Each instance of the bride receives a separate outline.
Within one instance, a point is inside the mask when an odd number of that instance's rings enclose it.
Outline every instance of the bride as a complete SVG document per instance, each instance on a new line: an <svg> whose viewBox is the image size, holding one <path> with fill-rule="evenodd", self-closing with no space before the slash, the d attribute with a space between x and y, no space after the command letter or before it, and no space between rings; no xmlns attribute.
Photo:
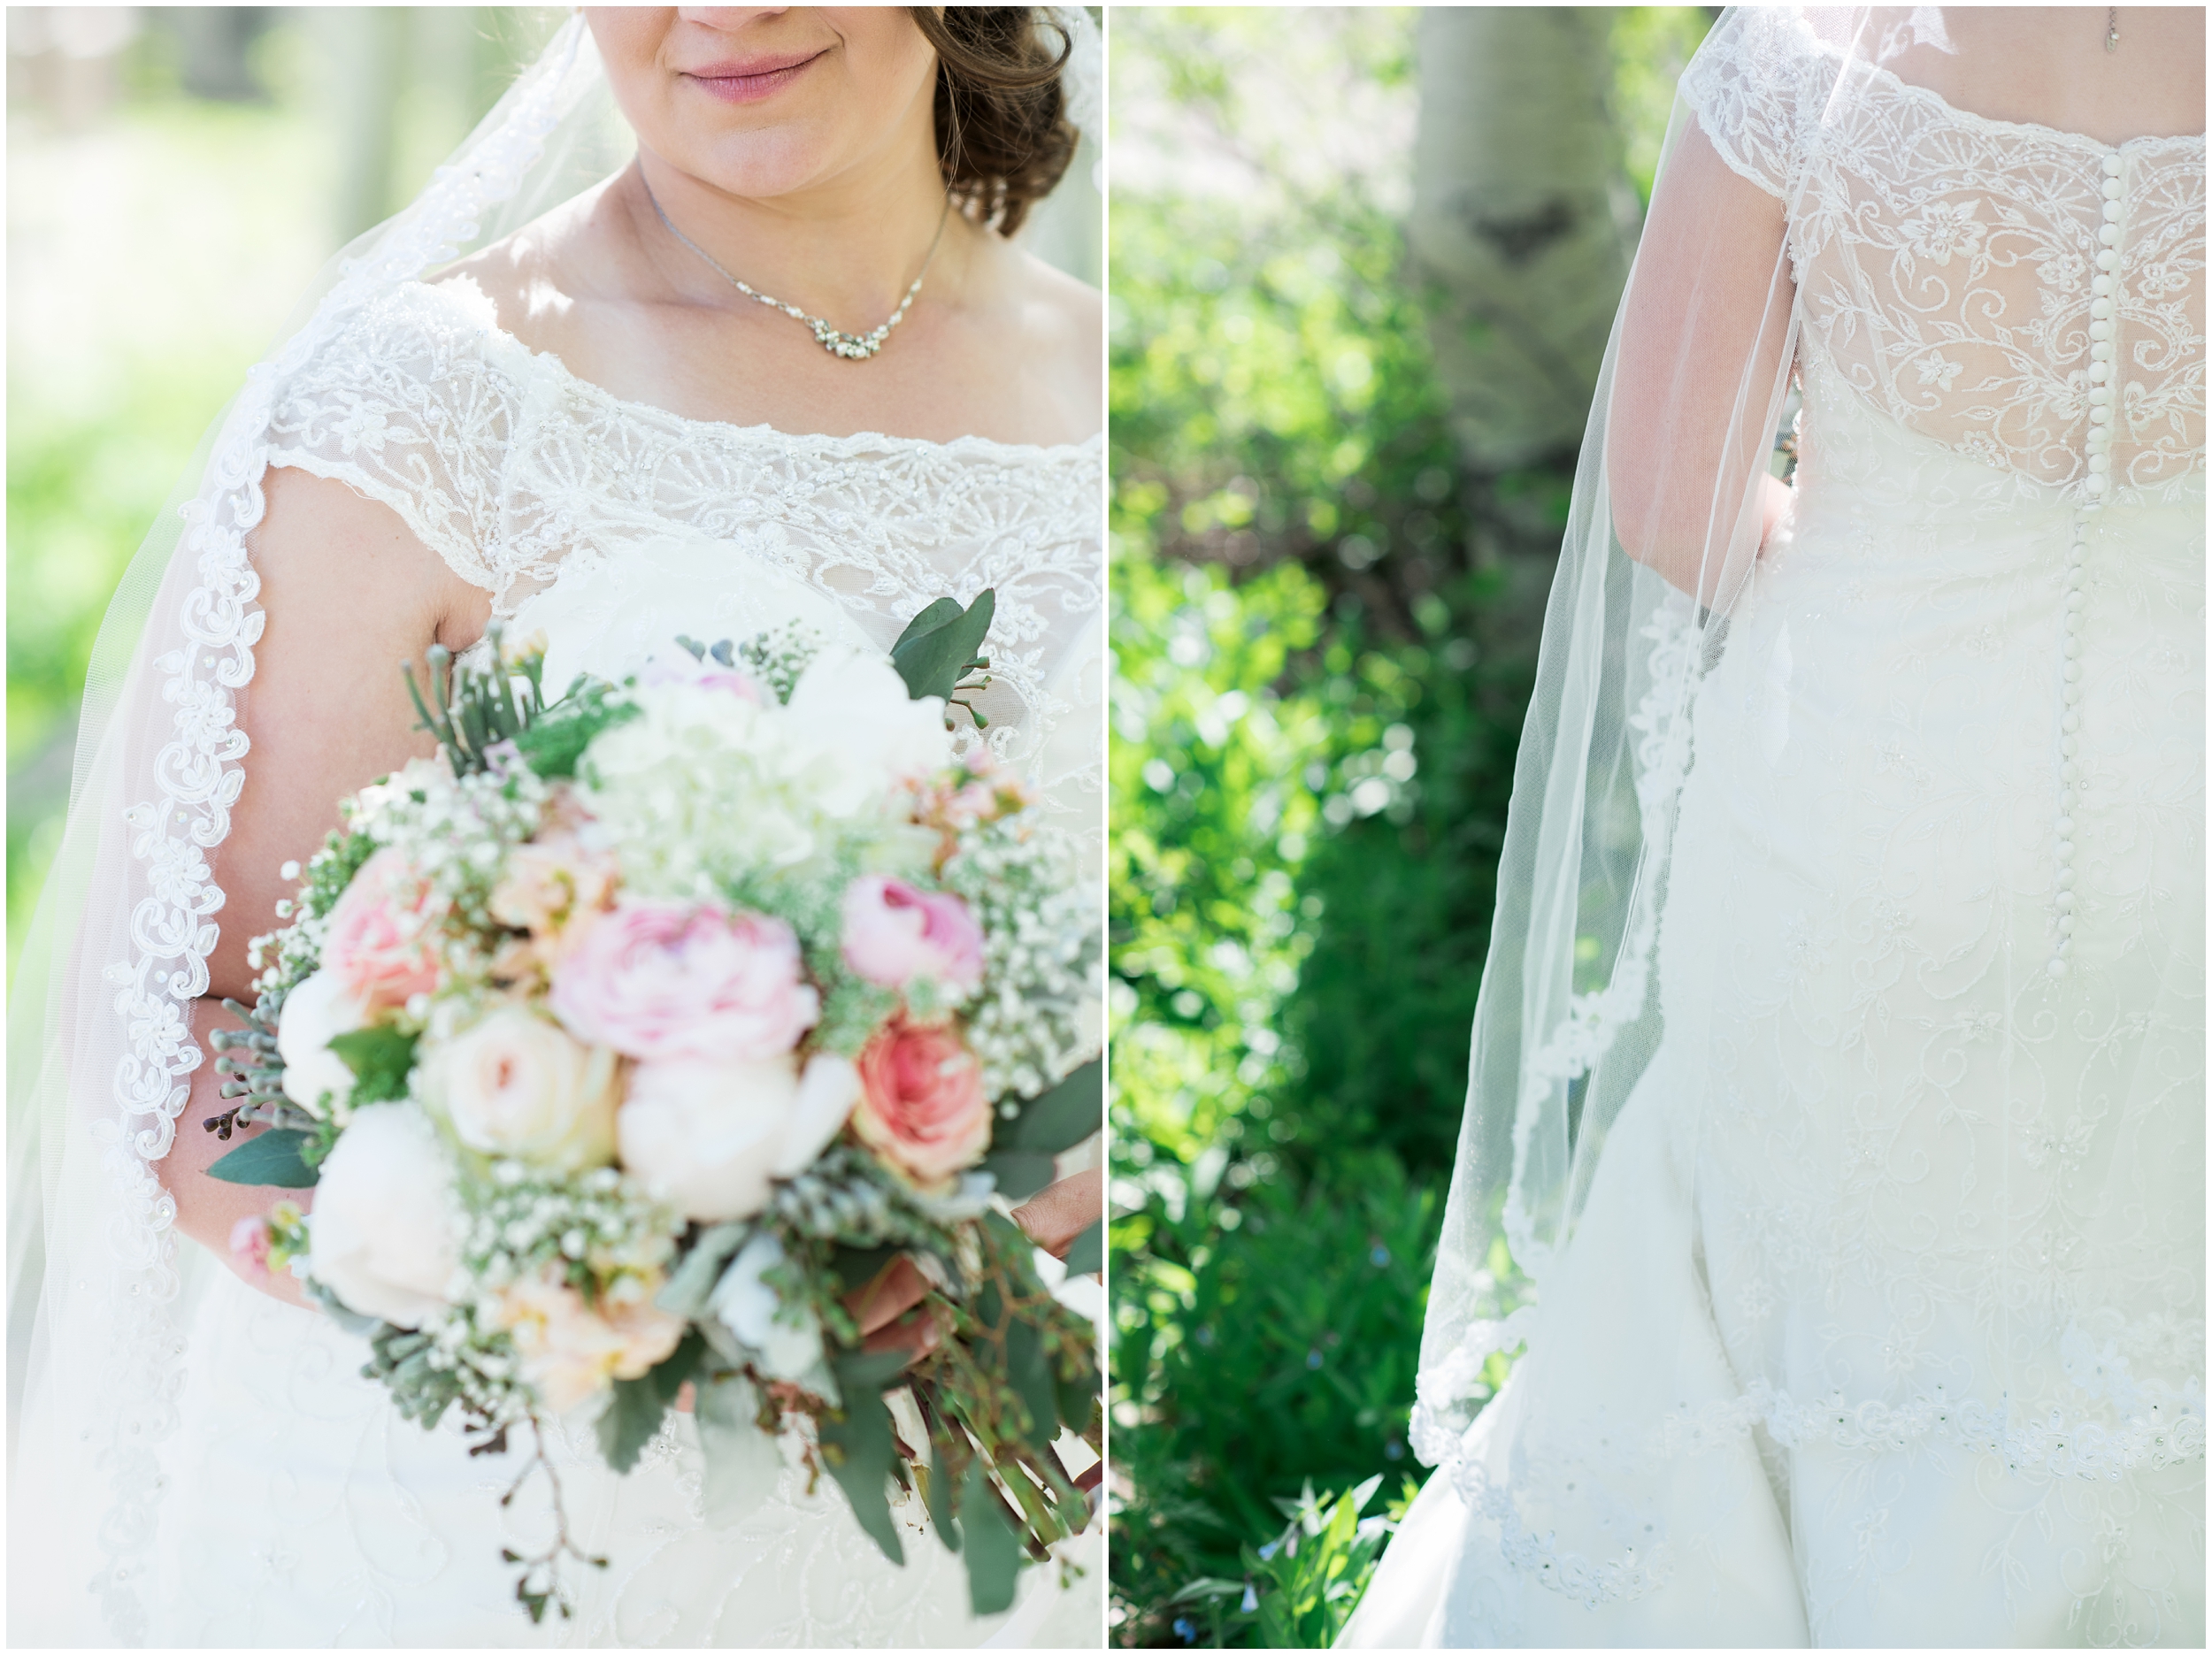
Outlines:
<svg viewBox="0 0 2212 1655"><path fill-rule="evenodd" d="M1691 64L1591 423L1517 779L1455 1178L1427 1311L1413 1442L1435 1470L1396 1534L1342 1641L1354 1645L2204 1644L2204 25L2201 9L1890 9L1828 12L1770 6L1727 12ZM1793 485L1765 464L1792 387L1802 394Z"/></svg>
<svg viewBox="0 0 2212 1655"><path fill-rule="evenodd" d="M1100 839L1101 322L1098 295L1009 242L1096 118L1096 31L1080 11L1023 8L608 9L572 19L420 199L348 251L318 303L247 383L114 601L86 701L72 817L17 997L11 1092L12 1329L36 1318L27 1352L12 1352L10 1636L27 1643L895 1644L1100 1641L1096 1540L1030 1571L1009 1618L971 1617L962 1565L932 1537L890 1567L833 1491L789 1467L736 1527L702 1524L696 1434L680 1418L627 1479L597 1466L587 1430L553 1433L573 1537L611 1564L580 1583L573 1620L531 1627L498 1548L534 1546L543 1511L498 1502L514 1467L403 1421L358 1370L365 1352L279 1279L231 1259L228 1234L273 1193L210 1180L219 1080L206 1055L223 997L250 998L248 950L347 793L427 750L397 667L435 643L465 652L496 621L547 638L549 689L580 670L618 678L680 634L743 638L788 617L880 650L934 598L997 592L986 740L1027 772L1097 870ZM1071 1170L1019 1214L1039 1244L1058 1253L1102 1211L1099 1174ZM879 1284L863 1324L895 1343L922 1286L911 1274ZM635 139L635 159L603 182L579 176L615 105Z"/></svg>

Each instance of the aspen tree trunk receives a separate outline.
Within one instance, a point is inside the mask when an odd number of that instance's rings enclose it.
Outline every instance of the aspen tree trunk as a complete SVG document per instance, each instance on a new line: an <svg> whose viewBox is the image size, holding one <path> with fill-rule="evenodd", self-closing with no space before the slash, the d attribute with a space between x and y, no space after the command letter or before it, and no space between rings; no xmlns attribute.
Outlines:
<svg viewBox="0 0 2212 1655"><path fill-rule="evenodd" d="M1621 142L1609 110L1611 8L1432 8L1422 12L1417 35L1420 107L1414 159L1414 206L1409 237L1416 277L1432 295L1432 334L1462 448L1471 469L1494 473L1572 450L1580 441L1612 319L1625 280L1638 221L1635 195L1623 172Z"/></svg>

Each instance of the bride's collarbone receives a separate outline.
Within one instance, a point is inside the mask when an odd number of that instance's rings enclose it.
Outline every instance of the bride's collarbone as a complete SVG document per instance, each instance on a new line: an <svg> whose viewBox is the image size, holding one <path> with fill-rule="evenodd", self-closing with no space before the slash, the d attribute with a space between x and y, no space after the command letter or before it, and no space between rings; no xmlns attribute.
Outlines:
<svg viewBox="0 0 2212 1655"><path fill-rule="evenodd" d="M578 299L518 318L502 303L502 325L534 354L553 358L566 373L618 399L695 421L834 437L866 433L942 443L966 437L1046 447L1082 442L1098 429L1098 379L1081 354L1079 318L1056 315L1057 306L1025 305L1017 316L994 318L928 303L925 293L872 358L855 362L831 355L803 323L758 304L677 304L626 298Z"/></svg>

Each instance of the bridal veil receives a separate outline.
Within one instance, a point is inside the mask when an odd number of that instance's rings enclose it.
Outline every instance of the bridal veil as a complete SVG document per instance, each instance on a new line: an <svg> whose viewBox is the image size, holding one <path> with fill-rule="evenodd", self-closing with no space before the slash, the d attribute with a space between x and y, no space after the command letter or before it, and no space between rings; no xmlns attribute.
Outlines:
<svg viewBox="0 0 2212 1655"><path fill-rule="evenodd" d="M1867 1155L1870 1229L1767 1237L1768 1257L1806 1255L1813 1302L1730 1307L1788 1322L1774 1337L1877 1381L1790 1395L1740 1369L1724 1407L1674 1404L1709 1391L1721 1343L1710 1324L1623 1333L1615 1360L1651 1406L1633 1421L1593 1418L1560 1480L1609 1541L1573 1555L1513 1526L1511 1500L1483 1477L1471 1429L1565 1265L1624 1108L1667 1053L1734 1057L1708 1019L1732 941L1670 894L1686 780L1701 762L1693 715L1745 617L1755 559L1786 557L1795 529L1777 456L1797 395L1817 402L1832 431L1872 416L1918 470L1857 479L1861 500L1909 505L1924 521L1882 548L1938 561L1993 522L2039 524L2051 617L2060 613L2068 523L2084 538L2124 507L2193 511L2201 562L2203 363L2201 139L2123 144L1955 111L1925 86L1932 65L1962 63L1940 8L1727 11L1682 80L1640 249L1594 399L1518 758L1492 942L1473 1029L1468 1101L1423 1339L1412 1445L1503 1529L1514 1565L1590 1605L1649 1590L1664 1542L1640 1515L1702 1444L1752 1434L1778 1486L1786 1450L1817 1439L1998 1460L2029 1475L2110 1480L2202 1457L2202 890L2132 891L2125 983L2073 957L2070 653L2019 686L2008 716L2047 742L2020 788L2044 887L1947 957L1891 955L1834 1003L1876 1007L1893 966L1937 1004L1966 971L2006 973L1961 1030L1891 1028L1895 1052L1916 1041L1921 1122L1976 1133L1978 1161L1932 1168L1911 1130L1880 1139L1851 1031L1831 1021L1818 1084L1845 1140L1792 1136L1774 1100L1725 1100L1717 1069L1675 1077L1672 1145L1686 1168L1734 1155L1727 1134L1763 1134L1739 1160L1811 1213L1844 1184L1839 1156ZM2185 796L2202 782L2200 655L2193 691L2173 702L2170 832L2194 839ZM1908 927L1933 893L1870 883L1863 924ZM1675 1238L1613 1233L1576 1270L1632 1277L1637 1252ZM2004 1079L1951 1093L1939 1068L1970 1045ZM1871 936L1807 936L1800 952L1873 958ZM2133 323L2111 368L2110 280L2117 268ZM1780 708L1793 691L1787 632L1765 663ZM2101 1054L2043 1066L2055 1034ZM2165 142L2184 144L2170 190L2153 175ZM1681 1268L1704 1276L1703 1237L1685 1233ZM2122 167L2147 180L2119 212Z"/></svg>
<svg viewBox="0 0 2212 1655"><path fill-rule="evenodd" d="M500 240L615 170L632 149L583 19L573 14L415 201L334 257L220 418L129 566L98 634L83 700L67 821L12 990L9 1051L9 1414L11 1559L15 1598L83 1592L88 1641L139 1643L147 1637L150 1559L165 1490L159 1449L177 1421L191 1299L221 1264L173 1233L174 1205L154 1172L179 1133L199 1129L182 1115L201 1054L191 1028L224 907L220 853L244 778L242 720L262 623L245 538L261 519L272 414L288 379L351 318L392 288ZM1097 131L1097 31L1079 7L1044 11L1071 49L1064 88L1071 119Z"/></svg>

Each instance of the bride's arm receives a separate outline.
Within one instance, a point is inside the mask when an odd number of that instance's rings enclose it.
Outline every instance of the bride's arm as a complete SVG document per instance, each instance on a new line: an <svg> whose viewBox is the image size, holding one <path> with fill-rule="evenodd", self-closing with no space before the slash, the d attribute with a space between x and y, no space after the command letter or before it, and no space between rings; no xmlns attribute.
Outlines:
<svg viewBox="0 0 2212 1655"><path fill-rule="evenodd" d="M304 862L339 824L338 801L434 746L419 730L398 666L439 641L458 650L480 636L489 612L489 594L465 584L390 511L340 484L286 468L266 475L267 515L248 540L265 620L252 679L240 696L240 721L250 741L244 786L215 865L225 894L217 946L210 959L211 990L194 1021L204 1054L171 1152L157 1167L177 1207L177 1226L273 1297L301 1302L289 1276L271 1276L233 1261L227 1244L234 1224L289 1195L310 1206L312 1193L232 1184L207 1177L205 1168L239 1142L221 1143L200 1123L226 1108L207 1037L234 1022L219 1007L226 996L250 1004L254 974L246 959L250 939L276 928L275 903L296 890L277 870L288 861Z"/></svg>
<svg viewBox="0 0 2212 1655"><path fill-rule="evenodd" d="M1766 471L1772 440L1773 394L1782 373L1794 285L1785 253L1786 220L1782 201L1732 171L1694 121L1678 136L1656 187L1624 308L1606 434L1606 467L1616 533L1627 554L1709 605L1734 589L1793 501L1790 489Z"/></svg>

